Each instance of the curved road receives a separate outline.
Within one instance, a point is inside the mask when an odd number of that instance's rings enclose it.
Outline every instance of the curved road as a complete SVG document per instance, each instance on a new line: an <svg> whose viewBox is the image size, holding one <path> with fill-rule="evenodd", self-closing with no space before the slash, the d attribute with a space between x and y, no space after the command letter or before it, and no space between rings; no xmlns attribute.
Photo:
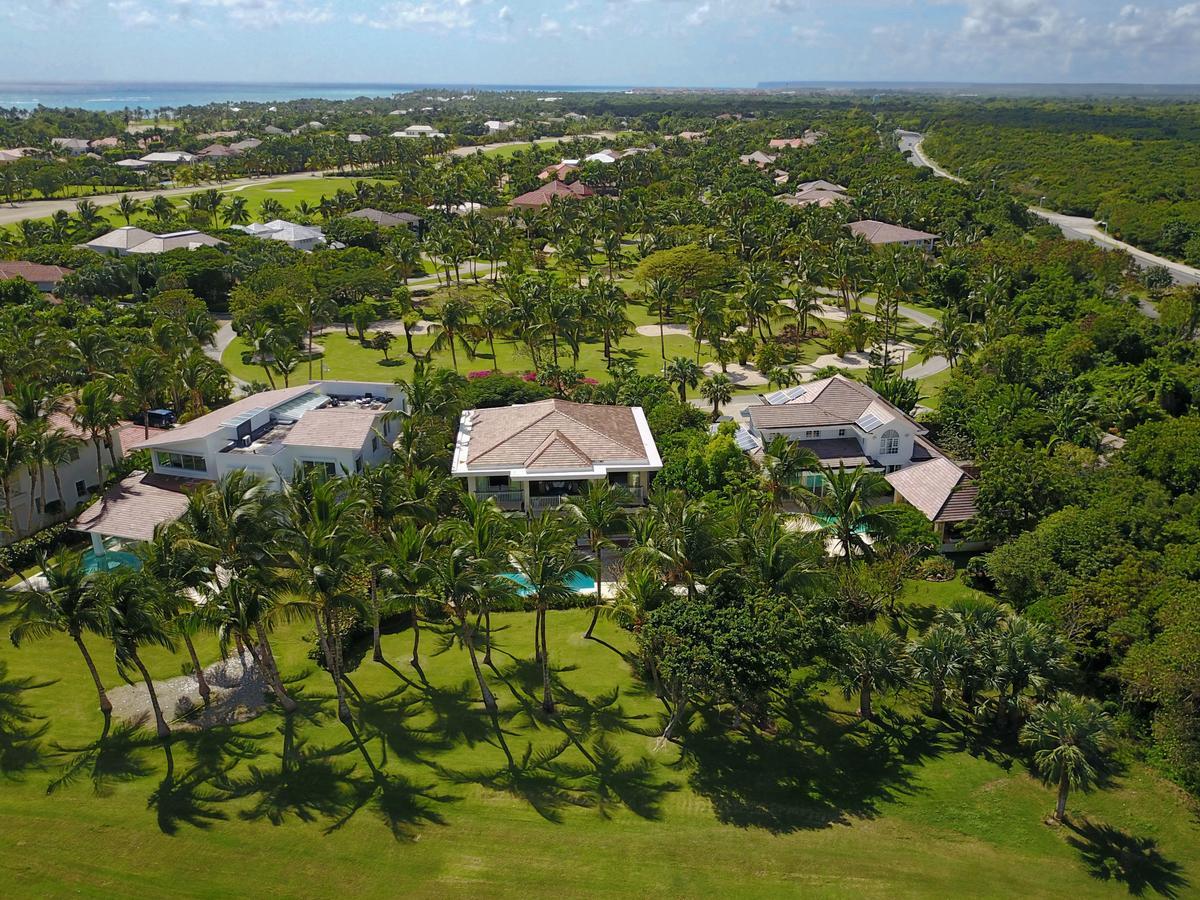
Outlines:
<svg viewBox="0 0 1200 900"><path fill-rule="evenodd" d="M1171 274L1176 284L1200 284L1200 269L1164 258L1112 237L1103 231L1099 222L1091 218L1062 214L1034 206L1028 206L1029 212L1058 227L1066 238L1072 240L1086 240L1105 248L1123 250L1145 267L1158 266L1166 268ZM965 184L964 180L949 173L926 155L923 150L923 135L917 132L897 131L896 135L901 152L910 152L913 165L929 168L938 176Z"/></svg>

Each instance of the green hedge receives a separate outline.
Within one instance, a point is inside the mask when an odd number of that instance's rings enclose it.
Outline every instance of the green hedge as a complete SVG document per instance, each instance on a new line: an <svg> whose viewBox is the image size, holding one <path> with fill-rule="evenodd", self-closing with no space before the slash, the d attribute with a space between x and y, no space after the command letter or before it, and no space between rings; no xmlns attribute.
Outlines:
<svg viewBox="0 0 1200 900"><path fill-rule="evenodd" d="M66 523L59 523L44 529L30 536L0 548L0 569L17 572L40 561L43 556L51 554L66 540L70 533Z"/></svg>

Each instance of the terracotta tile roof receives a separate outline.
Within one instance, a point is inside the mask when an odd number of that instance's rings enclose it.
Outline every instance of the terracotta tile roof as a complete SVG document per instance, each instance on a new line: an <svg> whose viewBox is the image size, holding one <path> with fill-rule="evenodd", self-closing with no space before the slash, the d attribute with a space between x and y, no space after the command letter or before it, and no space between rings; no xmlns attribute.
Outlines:
<svg viewBox="0 0 1200 900"><path fill-rule="evenodd" d="M48 420L52 428L61 430L74 437L82 439L87 437L86 433L75 424L71 417L73 406L69 400L66 411L51 414ZM10 430L15 429L19 419L5 403L0 402L0 422L4 423Z"/></svg>
<svg viewBox="0 0 1200 900"><path fill-rule="evenodd" d="M135 471L106 491L99 500L85 510L76 518L71 527L76 530L132 540L145 541L152 539L156 526L179 518L187 508L188 500L183 490L185 485L195 486L194 481L151 473Z"/></svg>
<svg viewBox="0 0 1200 900"><path fill-rule="evenodd" d="M522 405L469 411L470 432L466 463L469 467L490 468L536 468L546 470L562 465L572 468L592 468L594 464L614 461L648 464L651 457L643 442L632 407L586 404L553 399Z"/></svg>
<svg viewBox="0 0 1200 900"><path fill-rule="evenodd" d="M144 442L143 446L152 447L174 444L178 442L203 438L218 431L223 423L245 412L273 407L313 390L311 385L300 385L287 388L267 391L251 395L212 412L171 429L165 431L160 435Z"/></svg>
<svg viewBox="0 0 1200 900"><path fill-rule="evenodd" d="M554 180L545 185L511 200L509 205L513 207L534 208L548 205L554 197L576 199L594 196L595 191L580 182L575 182L568 184L562 181Z"/></svg>
<svg viewBox="0 0 1200 900"><path fill-rule="evenodd" d="M25 261L0 261L0 280L21 278L32 283L58 283L65 276L73 273L73 269L52 265L46 265Z"/></svg>
<svg viewBox="0 0 1200 900"><path fill-rule="evenodd" d="M871 244L885 244L935 240L940 239L937 235L875 220L864 220L850 223L846 226L855 234L864 238Z"/></svg>
<svg viewBox="0 0 1200 900"><path fill-rule="evenodd" d="M952 523L965 521L975 516L978 487L959 466L945 457L937 457L886 475L887 480L901 497L918 509L931 521Z"/></svg>
<svg viewBox="0 0 1200 900"><path fill-rule="evenodd" d="M123 456L127 456L142 445L146 441L154 438L160 435L169 433L169 429L149 427L149 437L145 435L146 429L143 425L132 422L122 422L116 431Z"/></svg>
<svg viewBox="0 0 1200 900"><path fill-rule="evenodd" d="M283 445L322 448L359 450L367 443L381 414L380 411L337 407L312 410L304 414L283 439Z"/></svg>

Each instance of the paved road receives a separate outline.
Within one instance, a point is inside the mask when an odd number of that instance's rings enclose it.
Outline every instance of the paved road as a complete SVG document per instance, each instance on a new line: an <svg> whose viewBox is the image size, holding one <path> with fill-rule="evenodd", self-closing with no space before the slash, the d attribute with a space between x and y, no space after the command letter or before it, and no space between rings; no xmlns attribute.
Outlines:
<svg viewBox="0 0 1200 900"><path fill-rule="evenodd" d="M1059 227L1066 238L1073 240L1087 240L1107 249L1119 249L1125 251L1143 266L1162 266L1170 271L1176 284L1200 284L1200 270L1153 254L1114 238L1104 232L1096 220L1085 217L1066 215L1030 205L1029 212ZM899 148L903 152L912 151L911 161L915 165L929 168L938 176L963 183L963 179L956 177L939 166L922 151L923 135L915 132L897 131ZM1156 316L1157 312L1142 308L1147 315Z"/></svg>

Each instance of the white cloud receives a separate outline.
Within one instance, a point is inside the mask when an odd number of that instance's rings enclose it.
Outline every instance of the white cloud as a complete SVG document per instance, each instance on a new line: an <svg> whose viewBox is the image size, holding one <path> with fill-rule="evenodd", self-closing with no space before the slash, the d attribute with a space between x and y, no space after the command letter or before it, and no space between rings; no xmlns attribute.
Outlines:
<svg viewBox="0 0 1200 900"><path fill-rule="evenodd" d="M404 29L416 27L430 27L443 30L457 30L472 27L476 22L474 12L478 7L489 4L489 0L405 0L383 4L375 15L355 17L355 21L380 29ZM502 19L508 6L500 10Z"/></svg>
<svg viewBox="0 0 1200 900"><path fill-rule="evenodd" d="M146 0L110 0L108 8L123 26L130 27L147 27L185 23L199 25L211 25L214 16L222 16L225 23L245 28L267 28L292 24L316 25L330 21L334 16L328 4L315 4L307 0L166 0L154 4Z"/></svg>

